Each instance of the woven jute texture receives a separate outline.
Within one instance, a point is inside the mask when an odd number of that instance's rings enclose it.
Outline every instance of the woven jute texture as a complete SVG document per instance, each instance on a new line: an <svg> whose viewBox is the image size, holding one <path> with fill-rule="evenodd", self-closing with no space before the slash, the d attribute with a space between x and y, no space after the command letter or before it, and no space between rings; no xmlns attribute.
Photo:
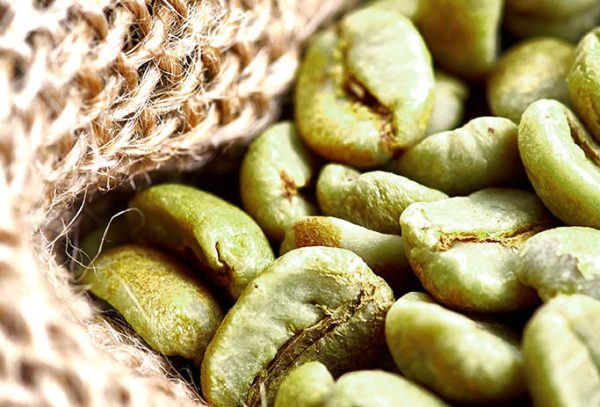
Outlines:
<svg viewBox="0 0 600 407"><path fill-rule="evenodd" d="M172 373L165 359L149 351L135 336L124 334L95 310L87 297L71 284L68 270L55 255L57 243L76 224L81 205L97 192L114 189L156 169L174 170L200 168L220 149L246 142L276 117L278 98L289 89L297 66L302 42L324 21L353 1L331 0L0 0L0 405L101 405L195 405L203 403L189 385Z"/></svg>

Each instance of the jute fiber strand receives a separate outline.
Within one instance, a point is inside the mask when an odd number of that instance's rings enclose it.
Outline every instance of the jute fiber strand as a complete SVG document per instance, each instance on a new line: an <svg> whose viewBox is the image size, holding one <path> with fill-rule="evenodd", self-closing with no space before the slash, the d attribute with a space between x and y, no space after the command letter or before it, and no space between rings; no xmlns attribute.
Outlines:
<svg viewBox="0 0 600 407"><path fill-rule="evenodd" d="M198 168L210 160L216 150L246 142L276 117L278 97L288 90L296 70L302 42L323 22L352 0L0 0L0 405L98 405L184 405L203 404L192 388L173 374L165 359L147 349L137 337L125 334L97 312L83 293L73 285L67 269L54 257L55 243L77 223L80 207L74 202L86 202L96 192L114 189L156 169L170 170Z"/></svg>

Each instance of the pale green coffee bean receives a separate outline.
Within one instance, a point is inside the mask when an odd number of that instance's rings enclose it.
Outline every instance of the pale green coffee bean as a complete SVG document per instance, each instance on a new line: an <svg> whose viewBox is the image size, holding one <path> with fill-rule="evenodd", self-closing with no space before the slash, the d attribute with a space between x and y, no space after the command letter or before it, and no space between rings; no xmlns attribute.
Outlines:
<svg viewBox="0 0 600 407"><path fill-rule="evenodd" d="M542 299L546 301L560 294L573 294L578 293L585 294L600 300L600 230L583 227L561 227L541 232L527 241L520 253L517 272L519 280L525 285L535 288Z"/></svg>
<svg viewBox="0 0 600 407"><path fill-rule="evenodd" d="M576 57L568 76L567 80L572 102L580 118L587 126L593 136L600 142L600 27L585 36L578 45L576 53Z"/></svg>
<svg viewBox="0 0 600 407"><path fill-rule="evenodd" d="M416 19L417 25L422 33L437 65L449 73L468 79L481 79L493 65L497 57L499 38L499 26L502 12L503 0L488 0L484 1L462 0L421 0Z"/></svg>
<svg viewBox="0 0 600 407"><path fill-rule="evenodd" d="M600 302L588 296L576 294L569 296L558 296L541 307L530 320L525 328L523 340L524 369L529 392L536 407L589 406L600 406Z"/></svg>
<svg viewBox="0 0 600 407"><path fill-rule="evenodd" d="M392 291L383 279L375 275L357 255L344 249L324 247L306 247L291 251L279 258L250 284L227 314L207 350L201 369L201 383L204 396L216 407L247 405L251 407L261 405L261 399L271 405L281 380L295 367L310 361L320 361L335 375L371 364L376 357L376 351L383 342L383 325L386 313L393 300Z"/></svg>
<svg viewBox="0 0 600 407"><path fill-rule="evenodd" d="M435 71L434 103L432 112L425 135L428 135L456 128L462 121L466 100L469 94L469 88L459 79L446 74L440 71Z"/></svg>
<svg viewBox="0 0 600 407"><path fill-rule="evenodd" d="M400 219L402 234L409 262L423 285L436 300L452 308L468 311L483 312L503 312L531 306L539 301L534 290L521 284L516 275L518 252L528 238L538 232L552 226L548 214L542 204L533 193L513 189L489 188L474 193L466 197L457 197L430 203L416 203L406 209Z"/></svg>
<svg viewBox="0 0 600 407"><path fill-rule="evenodd" d="M402 155L397 161L397 172L422 184L442 191L450 195L464 195L486 187L506 184L512 181L516 181L525 176L517 145L517 126L510 120L498 117L480 117L472 120L462 127L455 130L438 133L428 137Z"/></svg>
<svg viewBox="0 0 600 407"><path fill-rule="evenodd" d="M209 279L219 286L224 288L233 298L237 298L245 287L266 267L273 261L274 256L266 236L252 218L238 208L211 194L191 187L177 184L163 184L151 187L136 195L129 205L142 213L144 220L136 235L138 241L158 244L180 255L193 256Z"/></svg>
<svg viewBox="0 0 600 407"><path fill-rule="evenodd" d="M173 257L157 250L137 245L125 245L107 251L100 255L82 275L82 282L89 285L92 293L112 305L141 337L157 352L170 356L181 356L192 360L199 365L202 360L207 347L223 317L223 311L207 287L194 277L189 269Z"/></svg>
<svg viewBox="0 0 600 407"><path fill-rule="evenodd" d="M240 175L240 188L241 198L245 209L257 222L271 239L275 241L282 241L285 230L300 216L317 214L317 209L307 196L303 196L303 189L309 187L317 169L316 161L311 154L303 145L291 122L284 122L272 126L251 144L242 164Z"/></svg>
<svg viewBox="0 0 600 407"><path fill-rule="evenodd" d="M424 135L433 104L433 90L434 82L430 56L420 35L411 22L401 15L374 8L365 8L346 15L336 29L329 29L316 36L311 43L301 66L296 87L295 102L296 121L301 135L311 149L327 159L363 168L385 164L397 152L419 141Z"/></svg>
<svg viewBox="0 0 600 407"><path fill-rule="evenodd" d="M514 36L520 38L543 36L547 36L556 37L567 41L576 42L588 31L592 29L600 23L600 2L596 2L585 9L571 14L565 17L549 19L542 17L536 17L527 13L507 12L504 16L504 25L507 31Z"/></svg>
<svg viewBox="0 0 600 407"><path fill-rule="evenodd" d="M367 370L348 373L338 379L328 400L323 407L425 407L443 407L448 405L429 391L399 375L377 370Z"/></svg>
<svg viewBox="0 0 600 407"><path fill-rule="evenodd" d="M399 13L411 20L414 20L417 14L420 0L375 0L367 3L366 7L377 8L383 10L387 12L392 11Z"/></svg>
<svg viewBox="0 0 600 407"><path fill-rule="evenodd" d="M286 232L281 248L281 255L298 247L318 246L338 247L352 251L364 260L374 273L384 278L392 288L401 290L407 285L411 283L414 277L405 254L404 246L401 236L380 233L338 218L323 216L311 216L298 219Z"/></svg>
<svg viewBox="0 0 600 407"><path fill-rule="evenodd" d="M533 102L540 99L555 99L567 105L570 101L569 92L567 87L566 78L575 56L573 45L562 40L550 37L543 37L523 41L508 50L500 59L491 73L487 88L487 97L491 110L494 115L506 117L518 124L524 110Z"/></svg>
<svg viewBox="0 0 600 407"><path fill-rule="evenodd" d="M534 18L538 18L555 19L568 17L579 12L585 11L597 2L597 0L506 0L506 6L507 12L511 12L522 13Z"/></svg>
<svg viewBox="0 0 600 407"><path fill-rule="evenodd" d="M432 201L448 198L443 192L428 188L404 177L383 171L376 171L361 173L349 167L336 164L328 164L322 169L317 182L317 197L320 208L324 214L337 217L382 233L397 234L401 232L398 220L404 209L413 202Z"/></svg>
<svg viewBox="0 0 600 407"><path fill-rule="evenodd" d="M328 370L326 366L319 362L308 362L296 368L284 378L280 385L274 403L274 407L323 407L329 397L334 385L334 379Z"/></svg>
<svg viewBox="0 0 600 407"><path fill-rule="evenodd" d="M559 102L551 100L540 100L530 105L523 114L518 133L518 141L520 154L529 179L539 197L553 214L568 225L600 228L600 146L571 111Z"/></svg>
<svg viewBox="0 0 600 407"><path fill-rule="evenodd" d="M525 382L523 374L523 357L520 351L518 337L506 327L494 321L465 316L440 306L424 293L411 292L401 297L391 308L386 316L385 333L388 346L400 370L407 378L423 385L450 401L465 403L481 403L507 401L516 398L525 391Z"/></svg>

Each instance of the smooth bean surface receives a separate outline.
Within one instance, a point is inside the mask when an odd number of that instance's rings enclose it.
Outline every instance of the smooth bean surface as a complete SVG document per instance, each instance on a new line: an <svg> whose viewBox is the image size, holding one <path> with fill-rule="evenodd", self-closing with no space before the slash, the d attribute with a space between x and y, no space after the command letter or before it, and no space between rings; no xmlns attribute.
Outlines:
<svg viewBox="0 0 600 407"><path fill-rule="evenodd" d="M523 358L519 348L518 338L510 329L492 320L474 319L447 309L435 303L431 297L422 293L412 292L401 297L392 307L386 317L385 334L389 349L401 372L408 378L422 384L450 401L465 403L484 403L506 401L516 398L525 391L525 382L523 372Z"/></svg>
<svg viewBox="0 0 600 407"><path fill-rule="evenodd" d="M600 145L590 134L575 115L565 106L555 100L540 100L530 105L524 113L519 127L518 138L519 151L529 179L539 197L553 214L568 225L600 228Z"/></svg>
<svg viewBox="0 0 600 407"><path fill-rule="evenodd" d="M552 407L567 406L600 406L600 302L588 296L576 294L568 296L559 296L549 301L536 312L525 328L523 342L524 368L529 392L535 405Z"/></svg>

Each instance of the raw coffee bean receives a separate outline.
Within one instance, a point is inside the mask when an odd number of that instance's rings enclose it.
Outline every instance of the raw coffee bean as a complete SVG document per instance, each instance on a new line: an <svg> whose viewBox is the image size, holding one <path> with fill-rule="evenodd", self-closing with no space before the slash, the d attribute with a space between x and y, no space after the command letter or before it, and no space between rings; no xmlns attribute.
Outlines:
<svg viewBox="0 0 600 407"><path fill-rule="evenodd" d="M223 317L223 311L207 287L194 277L189 269L173 257L157 250L137 245L125 245L107 251L100 255L82 275L82 282L88 284L92 293L112 305L141 337L157 352L170 356L181 356L192 360L199 366L207 347Z"/></svg>
<svg viewBox="0 0 600 407"><path fill-rule="evenodd" d="M570 93L573 104L579 116L587 126L593 136L600 142L600 28L598 28L588 34L582 39L577 48L575 60L569 73L567 80Z"/></svg>
<svg viewBox="0 0 600 407"><path fill-rule="evenodd" d="M188 186L176 184L163 184L148 188L136 195L128 207L137 209L143 216L143 222L135 234L138 241L157 244L170 250L179 255L187 256L196 261L207 277L220 287L224 288L233 298L237 298L245 287L273 261L274 255L267 239L263 232L253 219L240 209L211 194Z"/></svg>
<svg viewBox="0 0 600 407"><path fill-rule="evenodd" d="M298 218L307 215L317 215L317 209L307 196L303 195L302 190L310 186L317 171L317 165L315 159L303 145L292 124L288 122L284 122L272 126L255 140L250 146L243 162L240 173L240 192L245 210L253 217L271 239L275 241L282 241L285 230Z"/></svg>
<svg viewBox="0 0 600 407"><path fill-rule="evenodd" d="M523 340L524 369L529 392L535 405L552 407L567 406L600 406L600 302L588 296L576 294L568 296L557 296L541 307L534 315L525 328Z"/></svg>
<svg viewBox="0 0 600 407"><path fill-rule="evenodd" d="M407 208L400 219L407 256L412 267L422 284L437 301L457 310L480 312L505 312L536 305L539 300L534 290L521 284L516 275L518 252L528 238L552 225L551 219L542 204L533 193L513 189L488 188L464 197L457 197L430 203L416 203Z"/></svg>
<svg viewBox="0 0 600 407"><path fill-rule="evenodd" d="M352 251L364 260L374 273L384 278L389 285L396 290L401 290L413 282L414 277L406 256L401 236L379 233L338 218L323 216L310 216L298 219L286 232L285 238L281 246L281 255L298 247L317 246L338 247Z"/></svg>
<svg viewBox="0 0 600 407"><path fill-rule="evenodd" d="M525 382L523 372L523 360L517 336L506 327L492 320L475 319L444 308L436 303L427 295L422 293L412 292L401 297L390 309L386 318L385 333L388 346L401 372L407 377L425 386L450 401L462 403L483 403L507 401L516 398L525 391Z"/></svg>
<svg viewBox="0 0 600 407"><path fill-rule="evenodd" d="M551 100L540 100L530 105L524 113L519 127L518 136L519 151L529 179L539 197L553 214L569 226L585 226L600 228L600 146L571 111L559 102Z"/></svg>
<svg viewBox="0 0 600 407"><path fill-rule="evenodd" d="M527 241L519 255L517 274L520 281L525 285L535 288L542 299L546 301L559 294L573 294L578 293L585 294L600 300L600 230L584 227L559 227L538 233Z"/></svg>
<svg viewBox="0 0 600 407"><path fill-rule="evenodd" d="M319 362L308 362L296 368L287 375L280 385L274 403L274 407L323 407L331 392L334 386L334 379L328 370L326 366Z"/></svg>
<svg viewBox="0 0 600 407"><path fill-rule="evenodd" d="M384 164L400 151L419 141L424 135L433 104L434 81L430 55L420 35L411 22L401 15L376 8L366 8L347 14L335 29L330 28L314 37L303 60L296 85L295 102L296 121L301 135L311 149L326 159L362 168L367 168Z"/></svg>
<svg viewBox="0 0 600 407"><path fill-rule="evenodd" d="M429 187L437 189L451 195L465 195L486 187L497 186L517 181L525 176L517 145L517 126L510 120L498 117L480 117L472 120L462 127L455 130L438 133L428 137L402 155L397 162L397 170L400 174Z"/></svg>
<svg viewBox="0 0 600 407"><path fill-rule="evenodd" d="M566 104L570 103L570 99L566 79L568 73L575 56L575 49L573 45L565 41L550 37L541 37L520 42L505 53L500 59L491 73L488 82L487 97L491 110L494 115L508 118L518 124L522 114L529 105L539 99L554 99Z"/></svg>
<svg viewBox="0 0 600 407"><path fill-rule="evenodd" d="M386 313L394 300L392 291L383 279L375 275L357 255L344 249L324 247L307 247L294 250L279 258L250 284L227 314L209 346L201 368L201 383L204 396L216 407L259 406L264 402L271 406L280 383L292 369L310 361L320 361L335 375L366 366L374 362L377 350L383 342L383 325Z"/></svg>
<svg viewBox="0 0 600 407"><path fill-rule="evenodd" d="M400 234L399 218L406 207L415 202L434 201L447 198L446 194L437 190L426 187L405 177L382 171L367 172L362 174L347 166L336 164L328 164L322 169L317 182L317 197L320 208L324 214L341 218L375 231L390 234Z"/></svg>

